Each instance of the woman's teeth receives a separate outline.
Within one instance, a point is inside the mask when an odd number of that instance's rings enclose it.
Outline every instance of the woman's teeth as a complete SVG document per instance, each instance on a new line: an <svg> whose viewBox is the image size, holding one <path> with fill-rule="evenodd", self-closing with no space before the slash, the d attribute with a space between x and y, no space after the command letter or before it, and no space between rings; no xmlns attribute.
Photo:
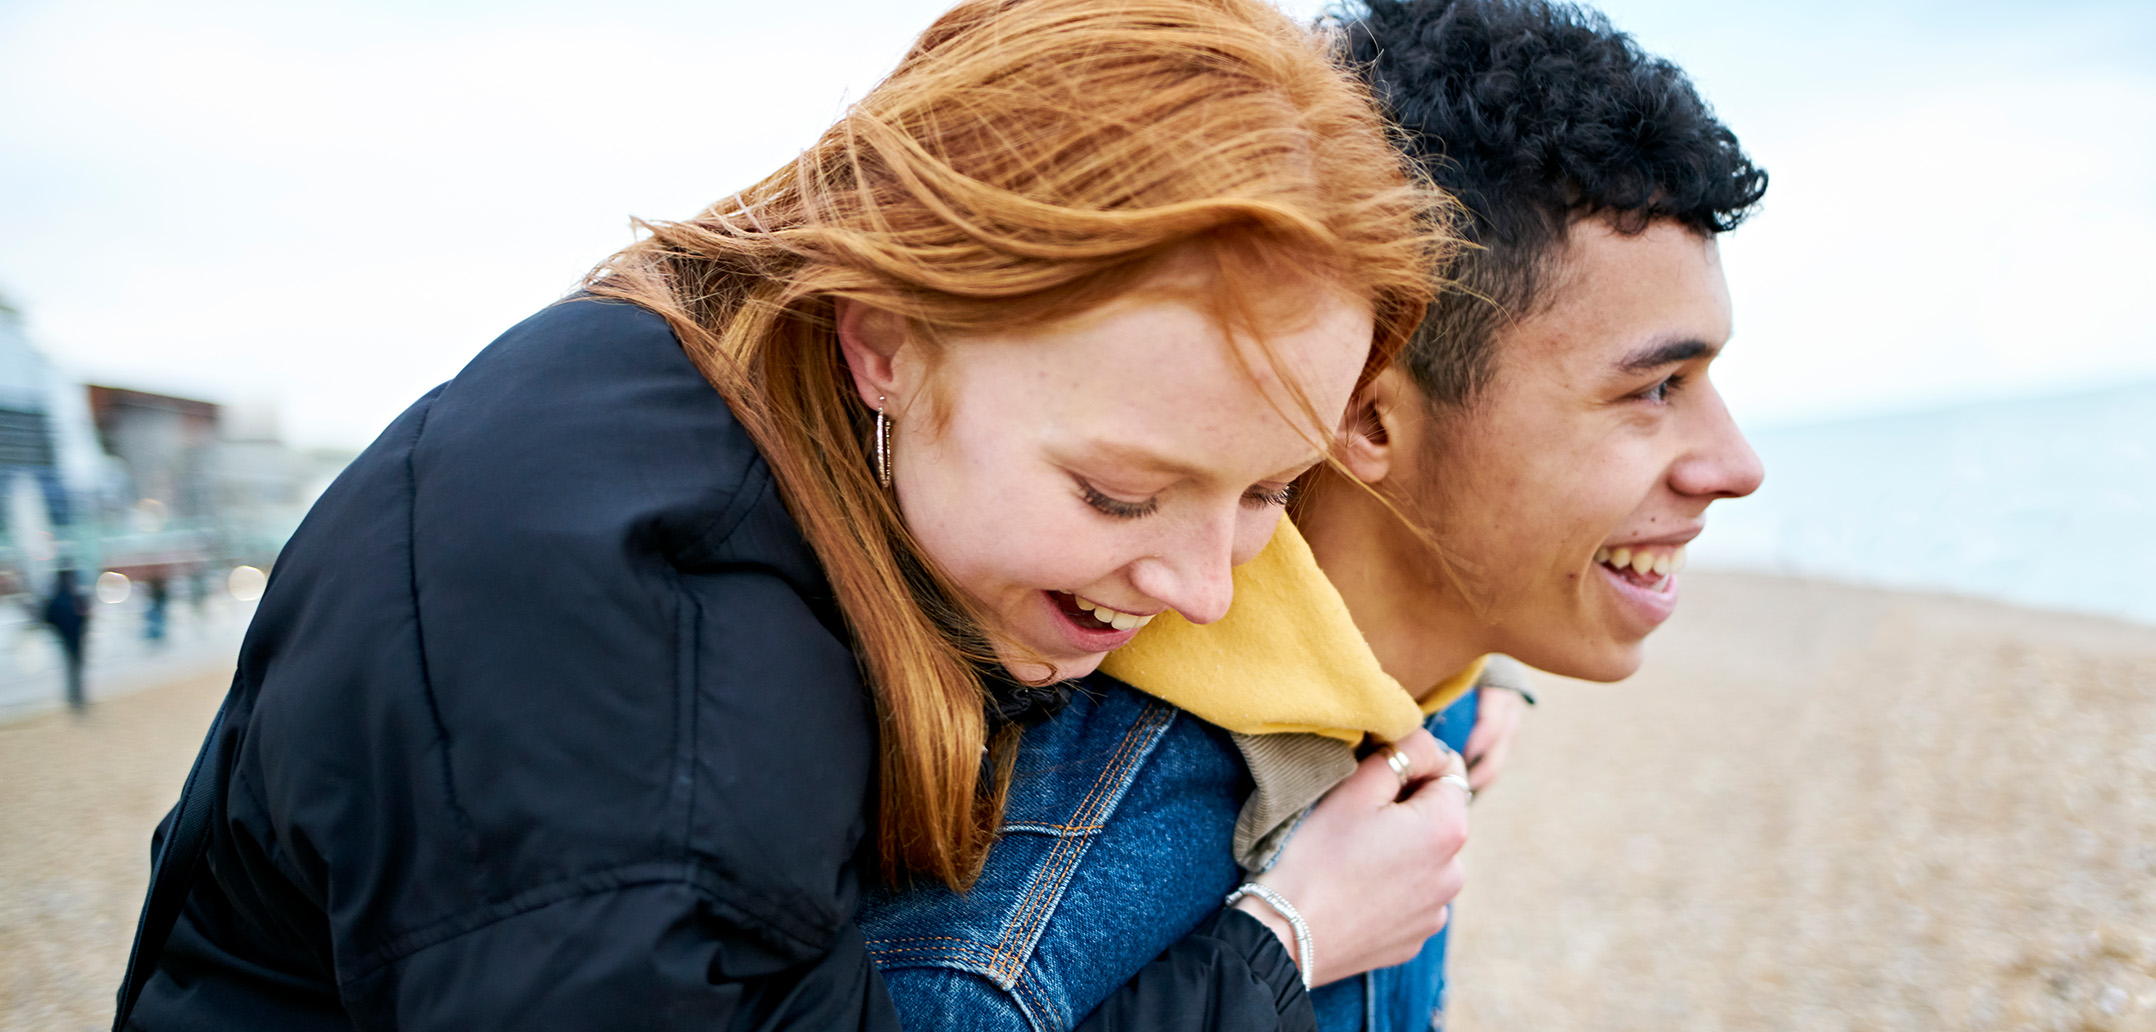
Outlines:
<svg viewBox="0 0 2156 1032"><path fill-rule="evenodd" d="M1684 546L1679 546L1669 549L1660 549L1619 547L1598 549L1594 560L1621 573L1629 571L1643 577L1649 575L1660 577L1683 571L1686 562Z"/></svg>
<svg viewBox="0 0 2156 1032"><path fill-rule="evenodd" d="M1140 615L1121 612L1073 594L1077 607L1092 614L1095 619L1118 630L1129 630L1145 626L1153 619L1152 615Z"/></svg>

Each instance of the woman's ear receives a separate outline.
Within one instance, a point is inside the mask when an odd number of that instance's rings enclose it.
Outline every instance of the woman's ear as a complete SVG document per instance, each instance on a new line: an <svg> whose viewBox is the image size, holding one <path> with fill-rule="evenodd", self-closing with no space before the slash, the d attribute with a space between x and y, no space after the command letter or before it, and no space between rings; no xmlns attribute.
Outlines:
<svg viewBox="0 0 2156 1032"><path fill-rule="evenodd" d="M902 320L894 314L850 299L834 299L837 338L843 359L861 400L871 409L883 408L885 398L901 397L899 353L906 347L908 337Z"/></svg>
<svg viewBox="0 0 2156 1032"><path fill-rule="evenodd" d="M1404 406L1411 406L1417 397L1406 383L1398 366L1385 370L1358 391L1352 399L1345 415L1341 436L1341 462L1356 478L1367 484L1376 485L1395 473L1399 458L1396 441L1410 440Z"/></svg>

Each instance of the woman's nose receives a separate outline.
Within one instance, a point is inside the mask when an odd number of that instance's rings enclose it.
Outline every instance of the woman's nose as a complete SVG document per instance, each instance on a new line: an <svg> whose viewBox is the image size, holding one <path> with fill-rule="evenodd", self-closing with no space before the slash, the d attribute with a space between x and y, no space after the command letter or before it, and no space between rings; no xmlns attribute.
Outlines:
<svg viewBox="0 0 2156 1032"><path fill-rule="evenodd" d="M1231 513L1226 519L1207 520L1173 536L1157 553L1137 559L1129 570L1132 584L1138 591L1172 608L1192 623L1205 624L1219 619L1227 613L1233 597L1232 565L1235 522Z"/></svg>

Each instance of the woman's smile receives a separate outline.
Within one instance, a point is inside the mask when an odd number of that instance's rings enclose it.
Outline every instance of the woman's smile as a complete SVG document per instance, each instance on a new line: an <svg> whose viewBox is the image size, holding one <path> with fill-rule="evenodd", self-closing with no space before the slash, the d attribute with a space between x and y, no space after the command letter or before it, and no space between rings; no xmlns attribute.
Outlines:
<svg viewBox="0 0 2156 1032"><path fill-rule="evenodd" d="M918 544L981 608L1002 661L1022 680L1082 678L1158 613L1173 609L1196 624L1225 614L1232 596L1231 567L1258 554L1284 511L1280 488L1321 459L1366 359L1375 324L1370 303L1312 283L1273 283L1268 295L1294 301L1265 307L1274 319L1262 347L1184 299L1208 286L1201 269L1171 261L1131 295L1078 318L991 335L949 338L931 359L910 342L890 347L890 382L873 388L893 413L893 479L901 510ZM867 368L878 339L905 341L890 321L848 311L839 323Z"/></svg>
<svg viewBox="0 0 2156 1032"><path fill-rule="evenodd" d="M1042 592L1043 596L1058 617L1071 647L1080 654L1105 653L1128 643L1151 617L1140 617L1093 605L1081 596L1067 592Z"/></svg>

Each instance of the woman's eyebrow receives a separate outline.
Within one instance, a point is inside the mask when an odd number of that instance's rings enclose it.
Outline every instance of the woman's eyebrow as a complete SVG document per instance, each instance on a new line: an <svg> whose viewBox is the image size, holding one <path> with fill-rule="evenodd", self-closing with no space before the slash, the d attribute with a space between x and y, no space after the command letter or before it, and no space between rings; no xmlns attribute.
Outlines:
<svg viewBox="0 0 2156 1032"><path fill-rule="evenodd" d="M1190 479L1205 479L1211 475L1208 470L1160 454L1140 445L1095 441L1085 447L1092 457L1125 464L1149 471ZM1267 479L1292 480L1324 457L1322 452L1313 452L1309 461L1277 472Z"/></svg>
<svg viewBox="0 0 2156 1032"><path fill-rule="evenodd" d="M1141 445L1094 441L1086 444L1086 450L1096 457L1156 472L1185 477L1201 476L1204 471L1195 466L1160 454Z"/></svg>
<svg viewBox="0 0 2156 1032"><path fill-rule="evenodd" d="M1618 368L1625 373L1643 373L1663 366L1681 363L1703 357L1711 359L1720 353L1721 346L1696 339L1684 339L1647 345L1628 354L1618 361Z"/></svg>

